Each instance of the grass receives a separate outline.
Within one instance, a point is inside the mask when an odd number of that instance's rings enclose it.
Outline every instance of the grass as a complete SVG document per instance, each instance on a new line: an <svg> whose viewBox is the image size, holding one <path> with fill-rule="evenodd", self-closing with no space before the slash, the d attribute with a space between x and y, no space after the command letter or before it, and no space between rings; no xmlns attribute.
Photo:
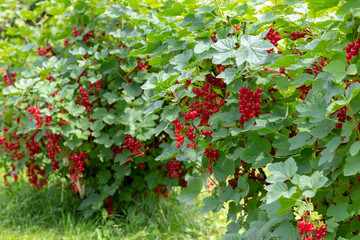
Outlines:
<svg viewBox="0 0 360 240"><path fill-rule="evenodd" d="M202 203L200 199L186 205L178 200L174 196L162 201L153 211L144 211L133 206L124 207L123 214L117 215L112 219L107 221L99 214L90 218L83 218L76 212L77 199L70 191L63 191L55 186L50 186L40 191L33 188L26 182L18 181L5 188L3 182L0 182L0 240L60 240L119 239L123 240L144 239L170 239L205 239L214 240L221 239L226 229L226 217L224 212L200 214Z"/></svg>

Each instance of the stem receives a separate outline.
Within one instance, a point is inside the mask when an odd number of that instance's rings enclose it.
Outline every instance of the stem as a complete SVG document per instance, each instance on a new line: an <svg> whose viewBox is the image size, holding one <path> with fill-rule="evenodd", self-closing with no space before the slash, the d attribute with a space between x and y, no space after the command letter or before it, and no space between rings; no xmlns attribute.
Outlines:
<svg viewBox="0 0 360 240"><path fill-rule="evenodd" d="M221 19L223 17L222 12L220 6L218 2L218 0L216 0L216 3L218 7L219 12Z"/></svg>
<svg viewBox="0 0 360 240"><path fill-rule="evenodd" d="M10 69L6 69L6 73L10 82L11 85L15 84L13 82L13 80L11 74L9 70Z"/></svg>
<svg viewBox="0 0 360 240"><path fill-rule="evenodd" d="M360 139L360 131L358 125L357 120L354 114L353 113L351 106L348 104L346 106L355 124L355 128L357 132L358 136L358 139Z"/></svg>
<svg viewBox="0 0 360 240"><path fill-rule="evenodd" d="M243 34L245 34L246 30L246 28L247 22L245 21L243 25Z"/></svg>
<svg viewBox="0 0 360 240"><path fill-rule="evenodd" d="M194 162L198 167L199 168L203 171L208 178L218 187L219 187L220 190L220 188L219 185L215 182L216 181L212 179L210 175L205 171L207 170L205 170L196 162Z"/></svg>
<svg viewBox="0 0 360 240"><path fill-rule="evenodd" d="M344 123L334 119L332 119L328 117L325 118L328 120L329 120L333 121L337 123L342 123L340 124L346 125L352 127L354 127L350 125L344 122Z"/></svg>
<svg viewBox="0 0 360 240"><path fill-rule="evenodd" d="M41 39L43 39L42 32L37 23L35 20L32 20L32 21L38 30L40 35Z"/></svg>
<svg viewBox="0 0 360 240"><path fill-rule="evenodd" d="M264 181L266 181L267 177L263 169L261 168L259 168L259 172L264 176Z"/></svg>

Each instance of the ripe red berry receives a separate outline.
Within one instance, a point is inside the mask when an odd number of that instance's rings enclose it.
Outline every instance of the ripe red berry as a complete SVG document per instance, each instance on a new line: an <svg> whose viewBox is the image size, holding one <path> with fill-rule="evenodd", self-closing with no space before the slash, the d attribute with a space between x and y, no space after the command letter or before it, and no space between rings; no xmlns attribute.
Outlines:
<svg viewBox="0 0 360 240"><path fill-rule="evenodd" d="M303 221L301 220L297 222L298 229L299 228L303 228L305 225Z"/></svg>
<svg viewBox="0 0 360 240"><path fill-rule="evenodd" d="M322 225L320 228L321 231L325 232L327 230L327 226L326 225Z"/></svg>

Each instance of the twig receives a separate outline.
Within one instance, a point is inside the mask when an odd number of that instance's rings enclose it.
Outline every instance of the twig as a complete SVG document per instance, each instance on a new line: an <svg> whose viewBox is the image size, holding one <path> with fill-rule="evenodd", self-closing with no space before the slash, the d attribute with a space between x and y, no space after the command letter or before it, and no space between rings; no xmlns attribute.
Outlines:
<svg viewBox="0 0 360 240"><path fill-rule="evenodd" d="M267 177L263 169L261 168L259 168L259 172L264 176L264 181L266 181Z"/></svg>
<svg viewBox="0 0 360 240"><path fill-rule="evenodd" d="M351 106L348 104L346 106L355 124L355 128L357 132L358 136L359 140L360 138L360 131L358 125L357 120L354 114L353 113Z"/></svg>
<svg viewBox="0 0 360 240"><path fill-rule="evenodd" d="M7 75L11 85L13 85L13 80L10 72L9 69L6 69L6 73Z"/></svg>
<svg viewBox="0 0 360 240"><path fill-rule="evenodd" d="M212 179L210 175L205 171L207 170L205 170L196 162L194 162L205 174L216 186L220 189L219 185L217 184L215 180Z"/></svg>
<svg viewBox="0 0 360 240"><path fill-rule="evenodd" d="M221 19L223 17L222 12L220 6L218 2L218 0L216 0L216 3L218 7L219 12Z"/></svg>
<svg viewBox="0 0 360 240"><path fill-rule="evenodd" d="M245 21L243 25L243 34L245 34L246 30L246 28L247 22Z"/></svg>

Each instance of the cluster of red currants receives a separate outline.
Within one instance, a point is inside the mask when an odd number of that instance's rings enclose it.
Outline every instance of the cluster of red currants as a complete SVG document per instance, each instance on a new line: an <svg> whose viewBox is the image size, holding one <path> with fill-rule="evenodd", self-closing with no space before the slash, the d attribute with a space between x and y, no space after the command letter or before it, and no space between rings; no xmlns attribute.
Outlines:
<svg viewBox="0 0 360 240"><path fill-rule="evenodd" d="M282 39L278 31L274 31L276 30L274 28L270 28L268 34L267 32L266 37L276 48L278 45L278 43L276 43ZM272 49L266 51L269 53L270 53L274 50Z"/></svg>
<svg viewBox="0 0 360 240"><path fill-rule="evenodd" d="M188 131L185 132L185 134L192 143L191 144L187 144L187 148L194 147L196 150L196 146L194 142L193 142L196 137L197 136L193 133L194 131L194 127L190 126Z"/></svg>
<svg viewBox="0 0 360 240"><path fill-rule="evenodd" d="M4 182L5 186L8 186L7 177L10 177L12 172L15 172L16 169L13 163L10 164L10 165L12 169L11 171L7 173L3 176L4 178ZM18 177L18 175L14 173L13 174L14 180L17 181Z"/></svg>
<svg viewBox="0 0 360 240"><path fill-rule="evenodd" d="M240 31L240 27L239 27L235 24L234 23L233 27L235 30Z"/></svg>
<svg viewBox="0 0 360 240"><path fill-rule="evenodd" d="M305 235L308 233L310 233L310 235L306 236L301 238L301 240L313 240L313 238L312 233L315 232L315 236L316 240L323 240L322 236L323 237L324 237L328 234L326 232L327 228L326 225L323 225L315 229L313 223L309 221L305 221L306 217L304 220L301 220L297 222L297 225L299 229L299 234L301 235Z"/></svg>
<svg viewBox="0 0 360 240"><path fill-rule="evenodd" d="M226 102L219 94L215 92L213 87L220 88L226 88L226 84L224 83L222 79L216 78L209 74L205 78L205 82L201 88L193 88L192 91L196 96L196 98L189 106L190 110L195 112L198 114L196 116L200 118L200 122L199 126L208 126L208 121L212 115L220 111L220 109Z"/></svg>
<svg viewBox="0 0 360 240"><path fill-rule="evenodd" d="M311 85L307 86L306 85L302 85L302 86L295 88L301 91L301 94L299 98L303 100L305 100L306 97L308 93L312 87Z"/></svg>
<svg viewBox="0 0 360 240"><path fill-rule="evenodd" d="M348 121L352 119L351 117L346 115L347 108L345 107L343 107L339 109L331 114L329 115L331 116L335 114L335 113L338 115L336 115L339 122L334 126L337 128L342 128L343 122L344 124L347 119Z"/></svg>
<svg viewBox="0 0 360 240"><path fill-rule="evenodd" d="M350 84L356 83L354 82L360 83L360 80L355 80L353 81L348 81L346 84L345 89L347 89L352 85Z"/></svg>
<svg viewBox="0 0 360 240"><path fill-rule="evenodd" d="M42 50L39 46L37 49L38 56L44 56L49 52L51 51L52 47L50 44L49 46L48 46L43 49Z"/></svg>
<svg viewBox="0 0 360 240"><path fill-rule="evenodd" d="M28 110L29 113L34 116L37 126L37 128L41 128L43 124L43 117L39 114L41 114L40 110L38 109L36 105L32 106L34 107L29 107ZM31 121L34 119L30 118L28 119Z"/></svg>
<svg viewBox="0 0 360 240"><path fill-rule="evenodd" d="M91 108L93 104L91 103L89 103L89 95L86 91L85 87L81 86L80 85L79 90L81 96L78 96L77 100L77 104L85 107L87 112L90 112L91 110Z"/></svg>
<svg viewBox="0 0 360 240"><path fill-rule="evenodd" d="M175 125L174 137L175 135L177 143L177 148L180 148L184 141L184 137L181 133L181 130L184 129L184 125L180 123L180 119L176 119L171 122Z"/></svg>
<svg viewBox="0 0 360 240"><path fill-rule="evenodd" d="M260 114L261 105L260 107L260 101L262 90L261 88L258 88L256 92L249 88L241 87L239 91L239 99L238 97L239 105L239 110L241 114L240 122L242 126L248 119L254 118Z"/></svg>
<svg viewBox="0 0 360 240"><path fill-rule="evenodd" d="M16 130L15 129L14 134L8 134L9 138L9 139L7 142L5 136L0 138L0 144L2 145L2 149L1 152L5 153L7 152L11 154L11 157L9 157L13 160L20 160L24 157L23 153L20 152L21 147L20 142L20 137L15 135L16 134ZM7 133L8 129L6 128L4 128L3 132Z"/></svg>
<svg viewBox="0 0 360 240"><path fill-rule="evenodd" d="M217 32L213 32L213 33L210 37L210 38L212 41L212 42L216 43L217 42L216 33Z"/></svg>
<svg viewBox="0 0 360 240"><path fill-rule="evenodd" d="M87 155L87 152L85 151L83 151L77 154L70 153L70 157L74 167L77 172L84 172L85 170L85 159Z"/></svg>
<svg viewBox="0 0 360 240"><path fill-rule="evenodd" d="M312 65L312 69L307 69L307 73L310 74L315 74L315 78L320 72L320 69L323 69L327 60L327 57L322 58L319 62L315 61Z"/></svg>
<svg viewBox="0 0 360 240"><path fill-rule="evenodd" d="M45 174L45 170L40 169L40 167L39 166L35 164L34 159L26 164L27 168L27 175L29 179L29 182L32 184L39 190L45 185L47 184L47 179L43 177Z"/></svg>
<svg viewBox="0 0 360 240"><path fill-rule="evenodd" d="M82 34L84 30L82 30L79 32L76 27L74 27L72 28L72 32L74 36L75 37L76 37Z"/></svg>
<svg viewBox="0 0 360 240"><path fill-rule="evenodd" d="M25 139L25 145L28 151L30 157L32 158L36 155L34 154L39 154L41 151L39 144L36 140L35 142L35 138L38 133L38 131L36 131L28 138L30 139Z"/></svg>
<svg viewBox="0 0 360 240"><path fill-rule="evenodd" d="M168 198L169 197L167 187L166 189L166 185L162 184L158 184L155 190L155 192L158 196L160 198L161 196L165 198Z"/></svg>
<svg viewBox="0 0 360 240"><path fill-rule="evenodd" d="M72 43L74 46L75 42L71 43L70 44L69 40L65 39L64 42L64 46L67 47L65 46L70 46Z"/></svg>
<svg viewBox="0 0 360 240"><path fill-rule="evenodd" d="M136 68L141 71L146 70L148 70L152 67L146 63L142 62L141 58L137 58L137 66Z"/></svg>
<svg viewBox="0 0 360 240"><path fill-rule="evenodd" d="M114 203L111 198L113 196L109 195L108 195L106 199L107 207L106 207L108 214L108 218L109 218L113 215L114 209Z"/></svg>
<svg viewBox="0 0 360 240"><path fill-rule="evenodd" d="M345 50L347 54L346 55L346 59L348 60L348 64L350 60L358 55L358 53L360 46L360 38L357 39L349 44L346 45Z"/></svg>
<svg viewBox="0 0 360 240"><path fill-rule="evenodd" d="M99 80L96 82L95 83L97 93L99 90L100 92L102 80L101 79ZM93 92L94 90L94 84L92 83L90 83L90 92Z"/></svg>
<svg viewBox="0 0 360 240"><path fill-rule="evenodd" d="M8 75L5 74L3 77L4 78L4 82L6 86L10 86L11 84L11 82L8 76ZM17 73L12 73L10 74L12 81L12 82L16 82L16 79ZM1 73L0 76L1 78Z"/></svg>
<svg viewBox="0 0 360 240"><path fill-rule="evenodd" d="M125 135L124 138L124 147L130 151L131 151L133 156L137 155L138 156L144 156L144 152L141 152L140 148L141 149L143 145L141 141L136 141L136 139L132 137L130 136L132 135Z"/></svg>
<svg viewBox="0 0 360 240"><path fill-rule="evenodd" d="M88 44L88 42L90 39L91 38L95 37L94 36L94 31L93 30L88 32L83 36L83 40L85 44Z"/></svg>
<svg viewBox="0 0 360 240"><path fill-rule="evenodd" d="M171 161L167 162L166 167L168 172L168 176L170 179L175 178L176 178L180 179L182 175L181 171L182 167L179 161L175 158Z"/></svg>
<svg viewBox="0 0 360 240"><path fill-rule="evenodd" d="M204 153L206 154L204 155L208 158L208 162L209 166L205 169L211 174L212 174L212 163L214 163L218 160L219 156L219 151L217 149L213 150L214 149L207 148Z"/></svg>
<svg viewBox="0 0 360 240"><path fill-rule="evenodd" d="M58 163L55 159L55 155L56 153L60 153L61 151L62 150L60 145L58 145L59 140L60 142L61 136L60 134L53 134L46 131L46 135L49 140L46 146L46 148L48 151L48 157L51 159L52 163L52 170L56 171L59 167Z"/></svg>
<svg viewBox="0 0 360 240"><path fill-rule="evenodd" d="M309 33L308 30L305 30L301 31L294 32L288 31L283 31L286 33L291 35L291 39L294 41L298 39L303 38Z"/></svg>

